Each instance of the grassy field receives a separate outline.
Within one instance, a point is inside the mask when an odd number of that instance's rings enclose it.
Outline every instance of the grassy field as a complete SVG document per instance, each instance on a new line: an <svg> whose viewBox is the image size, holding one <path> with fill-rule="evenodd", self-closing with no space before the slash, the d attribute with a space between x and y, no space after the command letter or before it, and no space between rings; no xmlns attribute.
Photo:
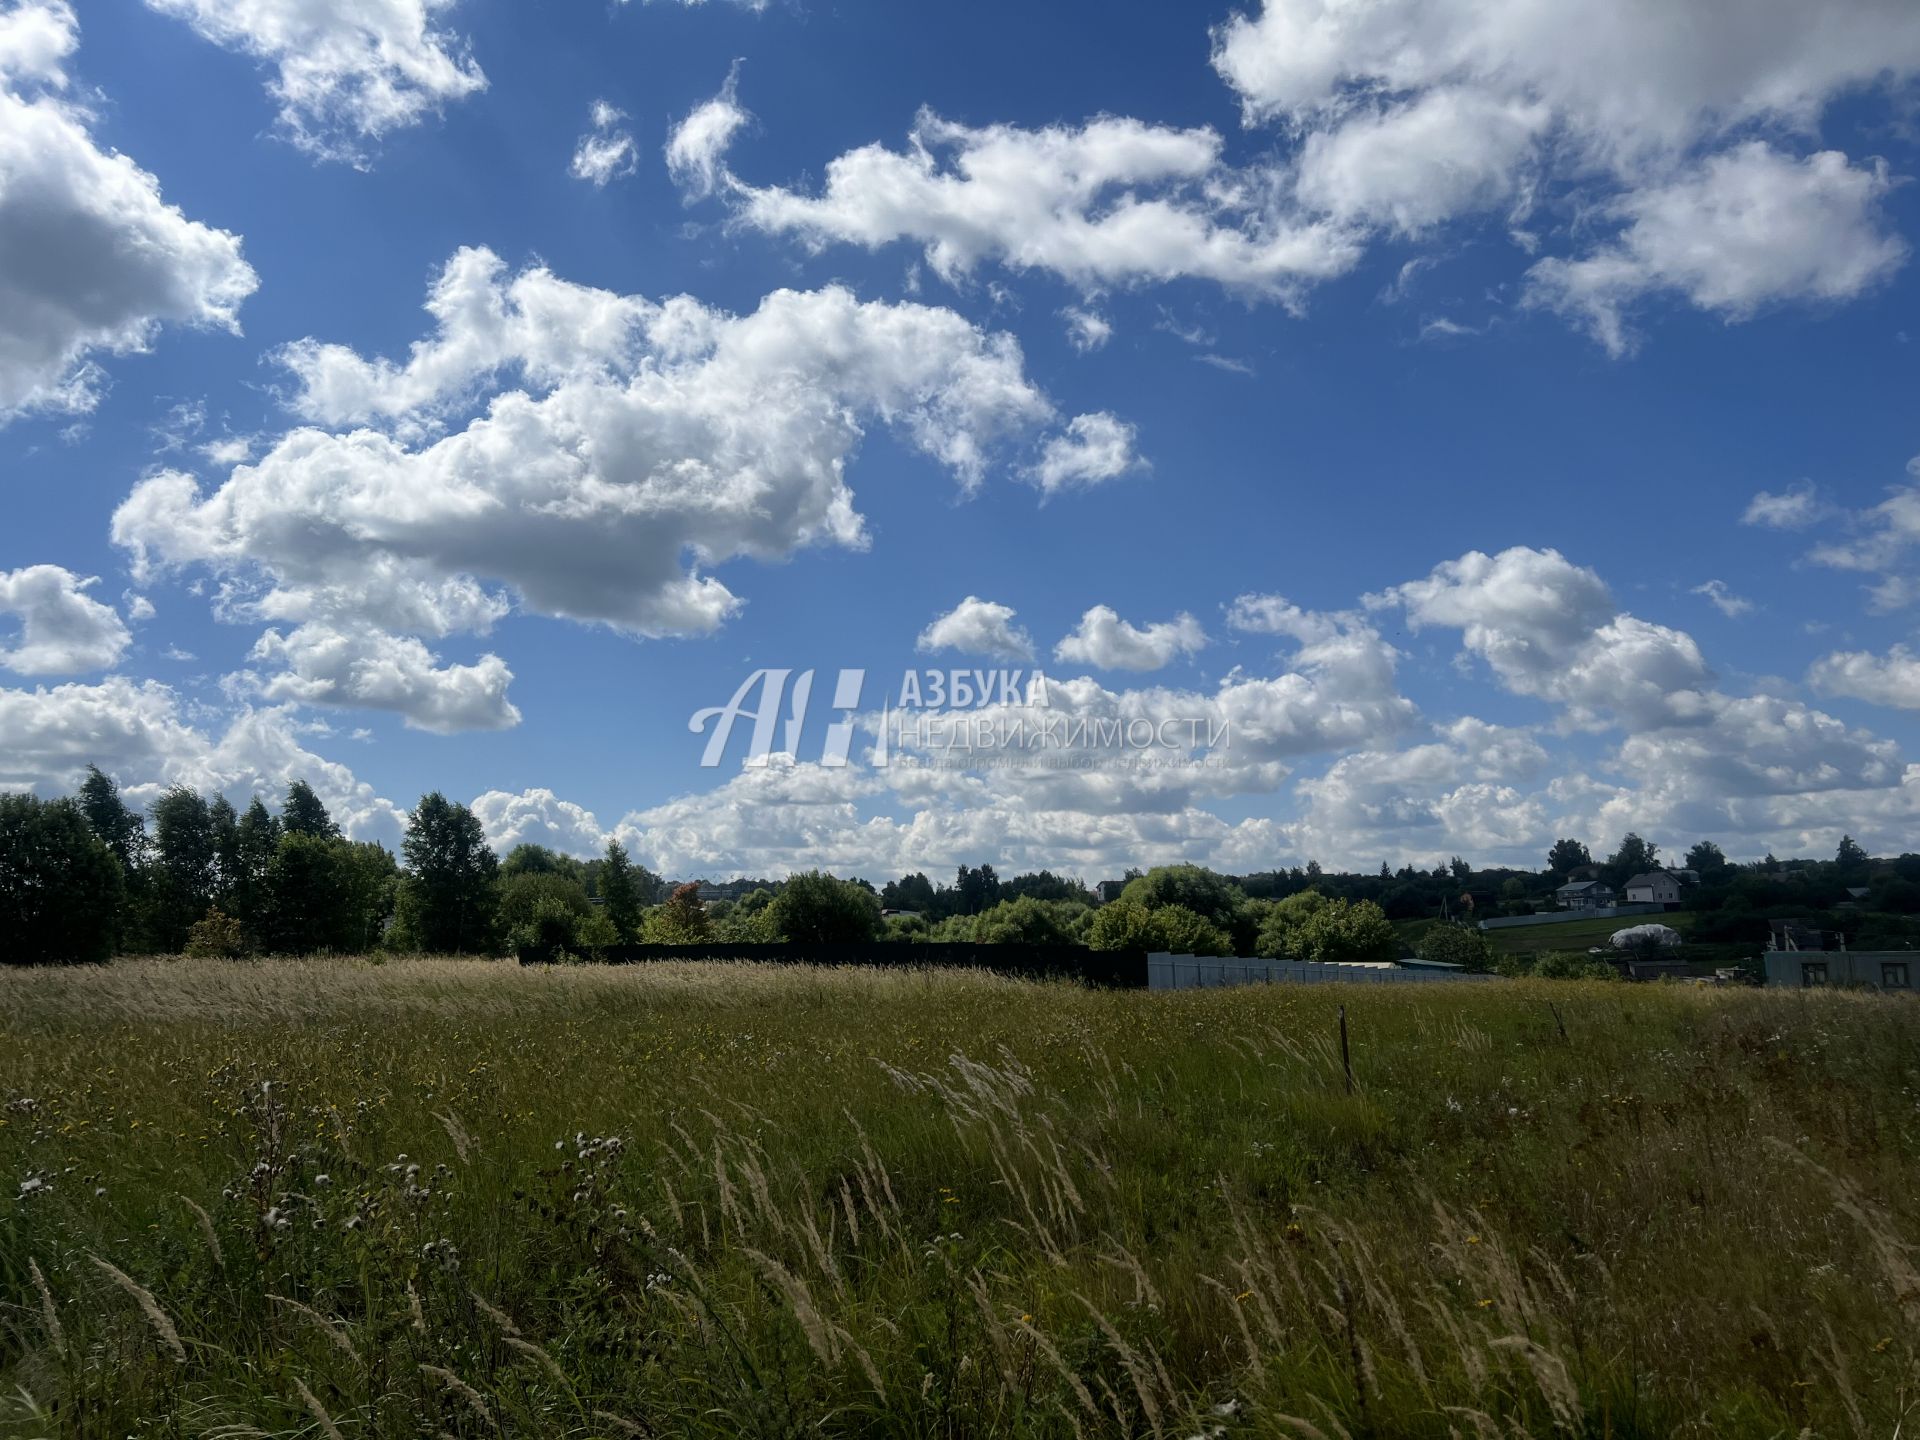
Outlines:
<svg viewBox="0 0 1920 1440"><path fill-rule="evenodd" d="M1607 945L1612 935L1622 929L1649 923L1665 925L1687 935L1695 918L1683 911L1610 918L1566 921L1552 924L1494 929L1486 933L1499 954L1533 954L1548 951L1583 951L1595 946Z"/></svg>
<svg viewBox="0 0 1920 1440"><path fill-rule="evenodd" d="M1482 986L1106 993L974 976L687 966L539 971L455 961L182 962L0 975L0 1434L11 1436L1054 1436L1887 1437L1920 1424L1920 1006L1855 995L1515 982ZM1335 1006L1351 1016L1356 1094L1342 1080Z"/></svg>

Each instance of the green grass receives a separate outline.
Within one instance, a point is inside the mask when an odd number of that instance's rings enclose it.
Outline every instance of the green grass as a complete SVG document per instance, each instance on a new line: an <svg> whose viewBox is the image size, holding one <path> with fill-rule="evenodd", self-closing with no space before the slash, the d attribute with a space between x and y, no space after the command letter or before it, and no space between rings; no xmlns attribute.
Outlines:
<svg viewBox="0 0 1920 1440"><path fill-rule="evenodd" d="M1518 982L1454 987L1295 987L1157 995L1026 984L976 975L695 966L535 971L483 962L186 962L0 974L0 1434L12 1436L1208 1436L1887 1436L1920 1420L1920 1281L1911 1244L1920 1225L1920 1006L1851 995ZM1335 1038L1337 1005L1349 1011L1357 1093L1346 1093Z"/></svg>
<svg viewBox="0 0 1920 1440"><path fill-rule="evenodd" d="M1605 946L1614 933L1622 929L1649 923L1665 925L1685 935L1691 932L1694 916L1683 911L1599 919L1575 920L1551 924L1501 928L1485 931L1497 952L1503 954L1530 954L1548 951L1583 951L1595 946Z"/></svg>

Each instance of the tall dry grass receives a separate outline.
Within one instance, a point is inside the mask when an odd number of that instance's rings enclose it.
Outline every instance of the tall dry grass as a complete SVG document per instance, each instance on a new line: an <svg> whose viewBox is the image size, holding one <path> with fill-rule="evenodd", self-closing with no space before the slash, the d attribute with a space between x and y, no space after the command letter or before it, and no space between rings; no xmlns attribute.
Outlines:
<svg viewBox="0 0 1920 1440"><path fill-rule="evenodd" d="M1920 1009L1865 997L1560 985L1120 994L953 974L686 965L540 971L469 961L180 962L0 974L0 1435L715 1436L1888 1436L1920 1425L1920 1280L1913 1243L1920 1212ZM1332 1007L1347 1003L1358 1091L1344 1092Z"/></svg>

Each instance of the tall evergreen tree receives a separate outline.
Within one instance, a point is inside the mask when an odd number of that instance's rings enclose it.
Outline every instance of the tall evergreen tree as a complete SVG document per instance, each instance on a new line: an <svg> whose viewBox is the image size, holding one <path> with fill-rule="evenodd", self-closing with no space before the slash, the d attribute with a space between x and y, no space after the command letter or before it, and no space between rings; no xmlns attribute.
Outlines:
<svg viewBox="0 0 1920 1440"><path fill-rule="evenodd" d="M283 832L291 834L302 834L324 839L338 838L341 832L321 800L304 779L297 779L289 783L280 816Z"/></svg>
<svg viewBox="0 0 1920 1440"><path fill-rule="evenodd" d="M485 952L492 948L498 861L485 839L484 828L471 811L435 792L423 797L411 815L402 848L407 872L400 886L397 927L406 944L418 950L451 953Z"/></svg>
<svg viewBox="0 0 1920 1440"><path fill-rule="evenodd" d="M644 904L636 871L624 846L616 839L610 839L599 875L599 886L606 916L623 942L633 942L640 937Z"/></svg>

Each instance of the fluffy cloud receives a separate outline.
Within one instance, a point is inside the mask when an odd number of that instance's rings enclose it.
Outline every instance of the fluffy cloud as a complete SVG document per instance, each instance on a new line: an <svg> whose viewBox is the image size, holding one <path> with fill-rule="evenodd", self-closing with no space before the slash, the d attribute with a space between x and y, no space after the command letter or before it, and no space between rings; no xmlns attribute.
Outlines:
<svg viewBox="0 0 1920 1440"><path fill-rule="evenodd" d="M513 673L497 655L487 654L471 665L439 665L436 656L417 637L392 635L368 626L308 623L287 632L269 628L251 650L250 659L284 667L256 681L261 695L268 701L388 711L402 715L409 726L439 734L510 728L520 722L520 712L506 697Z"/></svg>
<svg viewBox="0 0 1920 1440"><path fill-rule="evenodd" d="M91 136L89 111L67 96L66 61L78 43L76 17L64 0L24 0L0 11L0 423L31 409L82 412L95 406L105 377L92 355L144 351L164 322L236 329L239 305L257 287L256 275L241 257L240 237L189 219L162 198L158 180L123 153L102 151Z"/></svg>
<svg viewBox="0 0 1920 1440"><path fill-rule="evenodd" d="M1707 831L1719 826L1699 823L1703 817L1718 817L1723 826L1731 819L1730 801L1893 786L1901 781L1898 747L1796 701L1769 696L1741 698L1714 697L1710 724L1660 729L1629 736L1620 747L1617 766L1641 787L1641 803L1665 806L1672 822Z"/></svg>
<svg viewBox="0 0 1920 1440"><path fill-rule="evenodd" d="M625 113L604 100L596 100L590 109L590 129L580 137L570 164L570 175L602 188L613 179L632 174L637 164L638 151L633 136L624 126Z"/></svg>
<svg viewBox="0 0 1920 1440"><path fill-rule="evenodd" d="M1273 202L1270 175L1233 173L1222 163L1222 140L1210 128L1176 129L1127 118L1102 117L1076 127L965 126L922 111L903 151L873 144L832 159L820 193L747 185L725 169L723 149L733 130L710 122L697 132L712 141L689 149L688 173L726 190L741 225L795 236L815 247L844 242L872 249L904 240L922 245L929 264L943 277L960 278L988 260L1018 270L1044 270L1086 288L1199 278L1257 295L1293 297L1306 285L1344 273L1359 256L1356 241L1332 221L1289 218Z"/></svg>
<svg viewBox="0 0 1920 1440"><path fill-rule="evenodd" d="M1678 0L1670 5L1577 0L1544 10L1523 0L1377 0L1361 5L1329 0L1265 0L1258 16L1237 15L1215 33L1214 64L1241 96L1251 119L1306 119L1349 105L1359 91L1426 93L1447 84L1538 99L1583 141L1609 149L1677 144L1714 129L1760 118L1812 120L1835 93L1920 67L1920 18L1900 0L1842 0L1816 9L1790 4L1753 4L1743 0Z"/></svg>
<svg viewBox="0 0 1920 1440"><path fill-rule="evenodd" d="M145 0L151 8L187 22L204 38L276 68L268 89L279 106L279 125L291 143L320 158L364 163L370 148L389 132L418 124L446 104L486 88L486 78L460 38L438 27L437 21L457 0Z"/></svg>
<svg viewBox="0 0 1920 1440"><path fill-rule="evenodd" d="M1840 94L1896 84L1920 72L1920 24L1903 0L1841 0L1819 8L1729 0L1680 0L1670 5L1584 0L1551 12L1530 0L1264 0L1258 15L1238 15L1214 31L1214 66L1240 94L1248 125L1277 124L1285 143L1251 166L1231 163L1219 134L1113 115L1043 127L961 124L922 110L903 147L872 143L828 159L818 188L749 184L727 166L727 146L745 118L732 87L692 114L669 146L669 162L691 197L724 193L737 223L812 246L919 244L936 273L956 281L986 263L1056 275L1087 290L1196 278L1297 306L1311 287L1346 273L1381 235L1418 236L1456 219L1498 217L1529 254L1542 243L1530 221L1574 212L1582 234L1598 219L1610 233L1584 255L1541 259L1528 275L1527 299L1575 319L1618 355L1632 347L1627 312L1654 295L1674 296L1732 322L1784 301L1849 301L1880 282L1905 259L1906 246L1885 230L1886 173L1833 152L1804 153L1821 113Z"/></svg>
<svg viewBox="0 0 1920 1440"><path fill-rule="evenodd" d="M297 427L209 492L188 473L162 471L139 484L114 516L113 537L133 552L137 571L203 563L227 578L225 613L234 618L325 624L364 650L364 629L432 636L485 630L512 602L541 615L602 622L638 637L711 633L743 602L706 568L739 557L778 560L809 544L864 548L868 538L844 473L867 423L884 424L971 488L1009 445L1029 440L1056 418L1052 405L1026 378L1017 344L942 308L862 302L843 289L772 293L753 314L735 317L683 296L660 303L569 284L538 268L506 281L500 261L486 251L463 251L447 266L429 301L439 327L402 364L307 340L281 354L299 385L292 407L320 425ZM429 727L505 718L504 670L432 671L424 649L410 648L394 674L366 684L330 665L286 680L287 691L351 703L356 694L376 696ZM1082 416L1040 449L1035 478L1047 487L1087 480L1114 459L1116 421ZM275 653L340 647L316 633L311 642L276 641Z"/></svg>
<svg viewBox="0 0 1920 1440"><path fill-rule="evenodd" d="M1323 775L1299 781L1300 817L1281 828L1289 849L1327 864L1367 869L1385 859L1436 865L1455 853L1486 857L1542 853L1551 843L1548 802L1515 786L1536 776L1549 758L1529 733L1466 717L1436 730L1431 740L1399 750L1360 750L1337 759Z"/></svg>
<svg viewBox="0 0 1920 1440"><path fill-rule="evenodd" d="M1029 475L1048 494L1062 490L1094 486L1144 466L1135 449L1136 428L1108 413L1101 412L1076 416L1063 432L1047 441Z"/></svg>
<svg viewBox="0 0 1920 1440"><path fill-rule="evenodd" d="M1183 612L1170 621L1137 627L1123 620L1110 606L1096 605L1085 612L1077 629L1057 643L1053 654L1057 660L1091 665L1099 669L1145 671L1160 669L1182 655L1195 653L1206 646L1207 638L1198 621Z"/></svg>
<svg viewBox="0 0 1920 1440"><path fill-rule="evenodd" d="M537 788L517 794L492 790L477 797L470 807L480 821L490 844L503 856L520 844L538 844L565 854L586 857L604 849L608 836L591 812L578 805L558 798L551 789Z"/></svg>
<svg viewBox="0 0 1920 1440"><path fill-rule="evenodd" d="M1895 645L1885 657L1865 652L1844 652L1827 655L1816 662L1808 674L1808 684L1823 693L1844 696L1899 709L1920 710L1920 657L1903 645Z"/></svg>
<svg viewBox="0 0 1920 1440"><path fill-rule="evenodd" d="M1677 0L1669 5L1583 0L1549 8L1521 0L1264 0L1257 14L1236 16L1214 32L1214 66L1241 96L1248 124L1279 122L1302 139L1297 157L1296 198L1318 212L1408 233L1457 216L1503 210L1522 216L1556 185L1580 185L1587 211L1597 190L1623 229L1588 257L1542 261L1532 273L1534 299L1572 314L1617 354L1631 343L1622 312L1637 299L1664 290L1731 320L1785 299L1849 300L1882 278L1906 253L1882 228L1878 204L1888 180L1835 154L1786 155L1750 132L1803 139L1836 96L1920 72L1920 17L1903 0L1842 0L1816 7L1728 0Z"/></svg>
<svg viewBox="0 0 1920 1440"><path fill-rule="evenodd" d="M1078 353L1087 354L1104 347L1113 337L1113 325L1103 315L1095 311L1079 307L1068 307L1060 313L1066 322L1069 342Z"/></svg>
<svg viewBox="0 0 1920 1440"><path fill-rule="evenodd" d="M938 617L921 632L916 643L919 650L928 653L950 651L1011 661L1032 659L1035 653L1031 636L1015 623L1016 612L1010 607L969 595L952 610Z"/></svg>
<svg viewBox="0 0 1920 1440"><path fill-rule="evenodd" d="M664 151L670 174L689 202L710 196L731 178L726 167L726 155L739 131L752 119L737 101L738 65L737 61L720 93L696 107L672 129Z"/></svg>
<svg viewBox="0 0 1920 1440"><path fill-rule="evenodd" d="M131 635L114 610L83 593L98 579L82 578L56 565L38 565L0 574L0 617L11 617L19 621L19 638L11 648L0 644L0 666L23 675L67 675L114 666L131 641Z"/></svg>
<svg viewBox="0 0 1920 1440"><path fill-rule="evenodd" d="M1441 89L1402 107L1359 112L1335 129L1311 133L1301 148L1295 192L1308 206L1343 221L1358 221L1404 233L1419 232L1461 213L1511 203L1523 185L1536 140L1549 119L1544 107L1467 90Z"/></svg>
<svg viewBox="0 0 1920 1440"><path fill-rule="evenodd" d="M179 696L164 684L112 676L96 685L70 684L26 690L0 689L0 789L25 789L52 796L75 790L88 764L96 764L119 781L132 804L147 804L171 784L181 784L242 799L254 793L276 797L292 778L308 780L349 835L394 844L405 826L404 813L341 765L309 751L286 709L242 710L217 737L199 728L186 716Z"/></svg>
<svg viewBox="0 0 1920 1440"><path fill-rule="evenodd" d="M1701 693L1712 677L1696 644L1687 634L1618 612L1606 585L1594 571L1573 564L1556 551L1514 547L1493 557L1477 551L1437 566L1429 576L1366 599L1372 607L1402 606L1412 627L1436 626L1460 629L1466 650L1484 660L1507 689L1565 706L1570 723L1589 726L1606 714L1638 726L1696 720L1704 713Z"/></svg>
<svg viewBox="0 0 1920 1440"><path fill-rule="evenodd" d="M1417 709L1396 690L1395 650L1355 616L1327 617L1318 640L1302 645L1283 670L1266 676L1234 672L1211 691L1168 688L1110 689L1087 677L1049 681L1044 695L984 706L928 725L908 712L895 714L888 782L919 801L931 793L950 799L1093 815L1190 813L1206 797L1273 793L1302 758L1387 743L1417 720Z"/></svg>
<svg viewBox="0 0 1920 1440"><path fill-rule="evenodd" d="M1707 159L1665 183L1634 191L1618 203L1627 225L1617 240L1583 259L1544 259L1530 271L1531 300L1577 317L1611 354L1622 354L1633 346L1624 313L1636 300L1659 291L1677 292L1697 307L1732 321L1748 319L1764 306L1787 300L1842 301L1855 298L1887 278L1907 257L1907 245L1885 231L1879 203L1891 184L1884 167L1856 167L1834 150L1796 160L1756 140Z"/></svg>

